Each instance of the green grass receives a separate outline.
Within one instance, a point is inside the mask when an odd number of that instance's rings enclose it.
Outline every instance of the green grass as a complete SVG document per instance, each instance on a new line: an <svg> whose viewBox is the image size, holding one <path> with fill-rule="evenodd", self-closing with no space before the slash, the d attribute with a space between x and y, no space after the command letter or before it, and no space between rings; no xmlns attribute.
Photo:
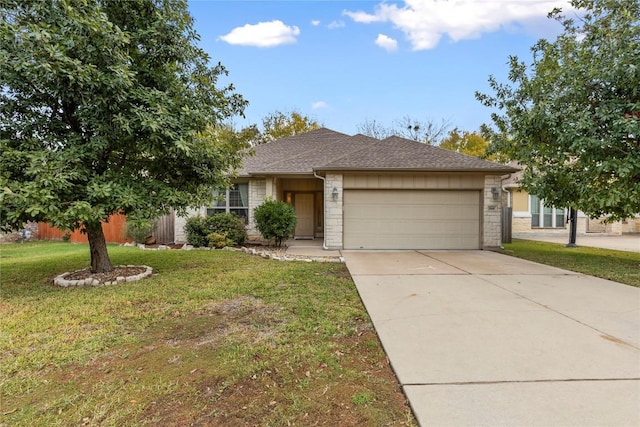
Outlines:
<svg viewBox="0 0 640 427"><path fill-rule="evenodd" d="M104 287L62 288L52 286L51 279L62 272L85 268L89 262L88 246L68 243L42 242L0 245L0 378L0 425L30 426L81 425L120 426L157 425L416 425L345 266L341 264L272 261L232 251L145 251L113 245L109 249L113 264L151 265L157 274L141 281Z"/></svg>
<svg viewBox="0 0 640 427"><path fill-rule="evenodd" d="M504 253L513 256L557 267L622 283L640 288L640 254L631 252L585 247L568 248L563 244L550 243L530 240L522 240L514 239L513 243L504 245Z"/></svg>

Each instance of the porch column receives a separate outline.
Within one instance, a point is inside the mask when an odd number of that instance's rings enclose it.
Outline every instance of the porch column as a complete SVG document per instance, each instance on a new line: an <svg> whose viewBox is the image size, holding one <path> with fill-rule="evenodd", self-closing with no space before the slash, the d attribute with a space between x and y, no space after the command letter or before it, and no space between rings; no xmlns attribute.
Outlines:
<svg viewBox="0 0 640 427"><path fill-rule="evenodd" d="M275 182L274 178L266 178L266 189L265 198L272 197L274 200L277 199L276 194Z"/></svg>
<svg viewBox="0 0 640 427"><path fill-rule="evenodd" d="M343 174L337 174L327 173L325 180L324 191L325 219L325 234L324 238L325 244L328 249L335 250L343 248ZM334 201L333 194L334 187L337 191L337 197Z"/></svg>
<svg viewBox="0 0 640 427"><path fill-rule="evenodd" d="M483 238L482 245L483 248L496 248L501 246L501 198L502 196L500 176L486 175L483 195L483 204L482 213L483 219L482 234Z"/></svg>

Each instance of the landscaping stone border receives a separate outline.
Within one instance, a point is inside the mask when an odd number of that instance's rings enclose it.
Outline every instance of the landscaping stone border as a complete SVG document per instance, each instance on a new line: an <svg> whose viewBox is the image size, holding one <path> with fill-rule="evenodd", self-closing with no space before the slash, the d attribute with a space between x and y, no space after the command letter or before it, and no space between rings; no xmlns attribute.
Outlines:
<svg viewBox="0 0 640 427"><path fill-rule="evenodd" d="M310 256L287 254L287 248L277 248L267 247L260 249L243 247L227 247L220 249L213 249L209 247L199 247L197 248L185 243L181 248L176 250L217 250L240 251L251 255L255 255L267 259L282 261L322 262L337 263L345 263L344 257L340 256ZM167 250L172 249L167 245L160 245L156 247L148 247L143 244L126 243L122 246L136 246L142 250Z"/></svg>
<svg viewBox="0 0 640 427"><path fill-rule="evenodd" d="M240 248L226 248L224 249L240 251L253 255L261 256L262 258L280 261L292 261L315 262L344 263L345 261L343 257L339 256L310 256L287 254L286 249L259 249L242 247Z"/></svg>
<svg viewBox="0 0 640 427"><path fill-rule="evenodd" d="M131 282L140 280L153 274L153 269L148 266L140 266L129 265L121 267L135 268L133 267L146 268L146 272L131 276L119 276L114 280L102 283L97 279L90 277L85 279L75 280L70 280L64 278L68 275L72 272L65 272L55 277L53 281L54 285L62 287L94 286L104 286L115 285L124 282Z"/></svg>

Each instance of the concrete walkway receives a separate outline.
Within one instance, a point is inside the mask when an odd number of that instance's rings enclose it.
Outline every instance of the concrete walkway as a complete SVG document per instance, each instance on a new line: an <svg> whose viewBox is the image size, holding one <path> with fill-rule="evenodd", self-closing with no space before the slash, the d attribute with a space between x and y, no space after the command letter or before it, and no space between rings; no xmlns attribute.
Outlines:
<svg viewBox="0 0 640 427"><path fill-rule="evenodd" d="M640 289L486 251L395 251L375 252L341 251L397 376L420 424L426 426L638 426L640 422Z"/></svg>

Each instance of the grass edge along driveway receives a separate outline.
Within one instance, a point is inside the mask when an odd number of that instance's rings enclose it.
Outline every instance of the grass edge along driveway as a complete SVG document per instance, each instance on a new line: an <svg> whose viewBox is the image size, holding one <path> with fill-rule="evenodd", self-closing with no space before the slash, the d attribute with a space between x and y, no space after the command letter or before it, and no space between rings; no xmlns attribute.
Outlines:
<svg viewBox="0 0 640 427"><path fill-rule="evenodd" d="M158 274L140 281L104 287L62 288L51 286L51 279L62 272L85 268L89 262L87 246L56 241L0 245L0 276L2 297L0 305L1 412L0 425L101 425L134 426L145 425L330 425L353 426L365 425L412 426L416 424L345 265L340 264L272 261L232 251L149 251L113 246L108 249L114 265L150 265Z"/></svg>
<svg viewBox="0 0 640 427"><path fill-rule="evenodd" d="M638 253L580 246L573 248L568 248L563 244L552 243L530 240L513 239L511 244L503 244L504 248L501 252L508 255L548 265L622 283L640 288L640 257Z"/></svg>

